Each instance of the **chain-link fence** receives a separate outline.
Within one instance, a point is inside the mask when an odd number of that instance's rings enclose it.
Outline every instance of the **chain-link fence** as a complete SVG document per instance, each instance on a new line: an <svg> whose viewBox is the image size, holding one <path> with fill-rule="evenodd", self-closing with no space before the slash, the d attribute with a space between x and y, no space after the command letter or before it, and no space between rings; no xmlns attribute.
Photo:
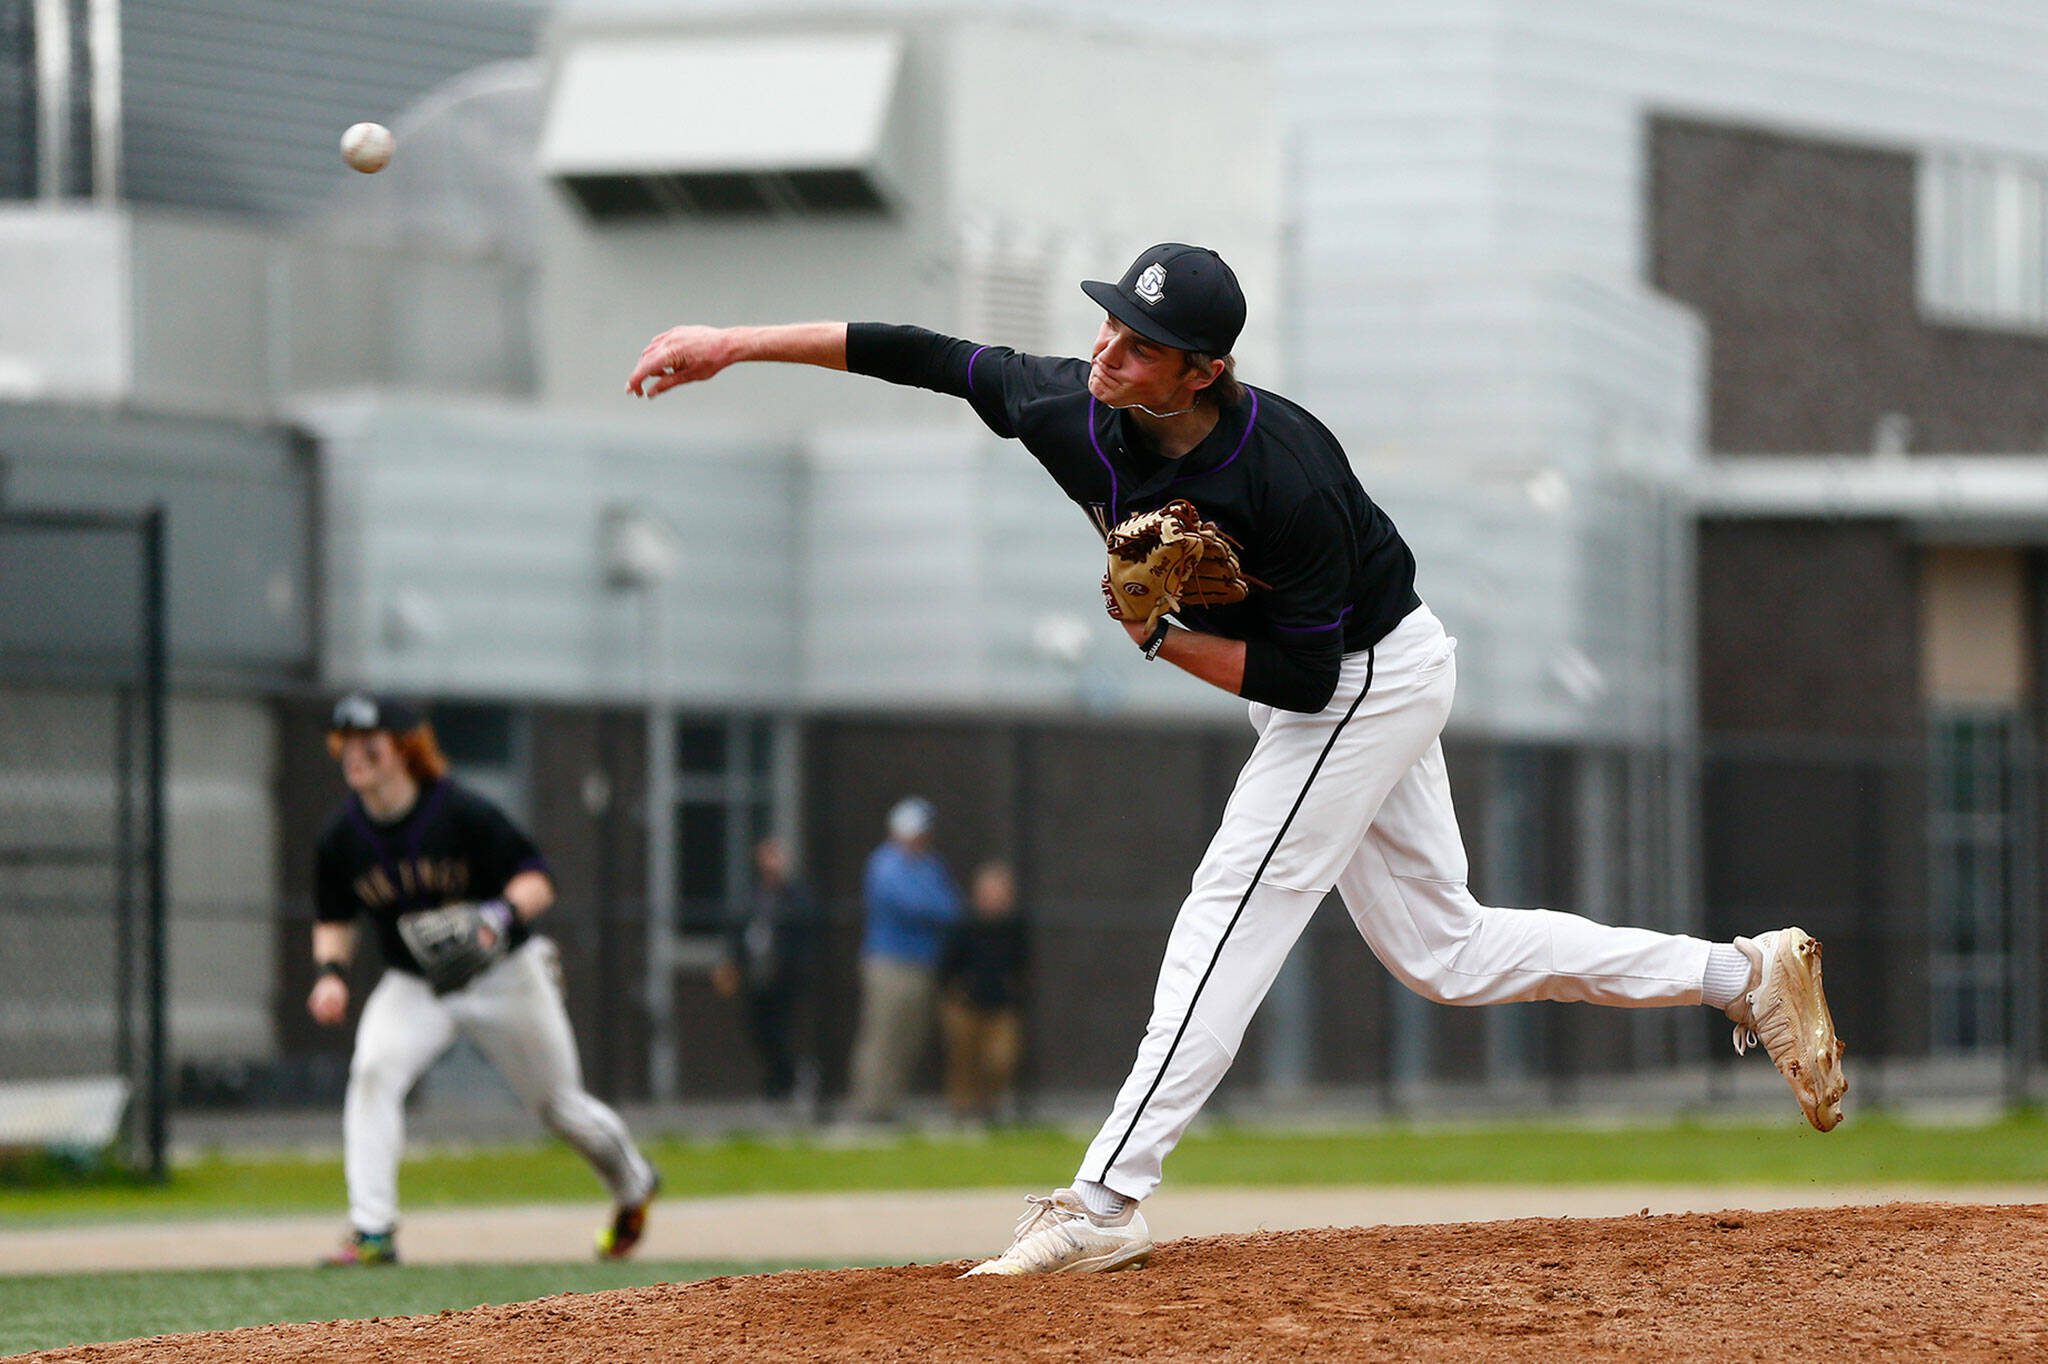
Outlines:
<svg viewBox="0 0 2048 1364"><path fill-rule="evenodd" d="M165 671L164 516L152 511L139 514L0 512L0 877L0 1152L73 1158L106 1153L161 1174L165 1152L164 845Z"/></svg>

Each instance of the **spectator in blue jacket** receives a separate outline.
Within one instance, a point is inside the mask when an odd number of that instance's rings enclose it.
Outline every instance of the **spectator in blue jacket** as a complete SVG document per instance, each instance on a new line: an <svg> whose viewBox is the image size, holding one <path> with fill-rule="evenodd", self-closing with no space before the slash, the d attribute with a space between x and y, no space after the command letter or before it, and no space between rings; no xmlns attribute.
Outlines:
<svg viewBox="0 0 2048 1364"><path fill-rule="evenodd" d="M896 1120L904 1094L928 1044L932 1028L938 964L951 926L961 913L961 895L946 865L931 848L932 804L914 795L899 802L888 815L888 838L869 857L864 876L865 930L861 955L862 1010L853 1053L849 1116L857 1122L887 1122Z"/></svg>

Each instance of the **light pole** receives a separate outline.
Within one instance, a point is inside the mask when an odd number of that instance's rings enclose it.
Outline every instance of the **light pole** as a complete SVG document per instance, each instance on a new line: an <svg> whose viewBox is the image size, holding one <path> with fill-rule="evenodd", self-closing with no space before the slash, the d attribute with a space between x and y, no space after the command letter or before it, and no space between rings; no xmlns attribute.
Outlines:
<svg viewBox="0 0 2048 1364"><path fill-rule="evenodd" d="M638 607L643 701L646 707L645 744L646 911L644 1000L648 1018L648 1081L650 1098L666 1102L677 1097L679 1067L673 1008L675 889L675 718L668 673L672 660L672 615L669 589L677 564L680 543L673 528L656 515L624 505L608 508L600 520L600 545L607 585L634 593Z"/></svg>

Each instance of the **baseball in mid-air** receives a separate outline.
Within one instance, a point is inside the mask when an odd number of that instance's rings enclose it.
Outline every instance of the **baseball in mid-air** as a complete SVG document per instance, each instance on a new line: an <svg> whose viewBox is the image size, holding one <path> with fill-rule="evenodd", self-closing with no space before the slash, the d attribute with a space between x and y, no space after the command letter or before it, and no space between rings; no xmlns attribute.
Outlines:
<svg viewBox="0 0 2048 1364"><path fill-rule="evenodd" d="M365 173L376 173L389 163L395 150L395 139L390 130L382 124L371 122L357 122L344 132L340 144L344 159L355 170Z"/></svg>

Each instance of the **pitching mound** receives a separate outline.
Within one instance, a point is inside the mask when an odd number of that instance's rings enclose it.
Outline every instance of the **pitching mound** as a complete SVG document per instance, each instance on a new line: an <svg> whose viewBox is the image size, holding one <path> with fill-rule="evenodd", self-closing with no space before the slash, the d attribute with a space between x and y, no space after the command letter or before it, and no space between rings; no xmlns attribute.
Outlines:
<svg viewBox="0 0 2048 1364"><path fill-rule="evenodd" d="M1896 1204L1879 1207L1329 1230L1189 1239L1165 1244L1145 1271L1063 1278L955 1280L959 1265L776 1274L558 1298L423 1317L269 1327L58 1350L31 1359L93 1361L405 1360L409 1362L722 1359L781 1360L1221 1359L1388 1358L1473 1361L1507 1358L2037 1359L2048 1353L2048 1208Z"/></svg>

